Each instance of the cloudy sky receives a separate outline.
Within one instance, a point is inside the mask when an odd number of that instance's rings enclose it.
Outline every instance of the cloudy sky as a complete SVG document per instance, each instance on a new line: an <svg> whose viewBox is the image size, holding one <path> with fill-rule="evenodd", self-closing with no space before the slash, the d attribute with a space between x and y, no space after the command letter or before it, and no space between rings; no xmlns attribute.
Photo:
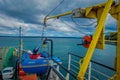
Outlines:
<svg viewBox="0 0 120 80"><path fill-rule="evenodd" d="M22 35L25 36L41 36L43 27L43 20L46 15L59 4L62 0L0 0L0 36L18 36L19 34L19 30L18 32L20 25L22 28ZM76 19L71 17L71 15L63 17L62 17L58 19L52 19L47 22L47 26L44 31L44 35L46 36L50 36L67 37L79 37L88 34L93 34L96 27L96 19ZM102 3L108 1L106 0L64 0L62 4L56 9L51 13L48 15L50 16L66 12L71 11L74 9L79 8L83 8L97 4ZM116 31L116 25L117 27L116 20L115 20L109 15L108 15L106 23L106 32L112 31Z"/></svg>

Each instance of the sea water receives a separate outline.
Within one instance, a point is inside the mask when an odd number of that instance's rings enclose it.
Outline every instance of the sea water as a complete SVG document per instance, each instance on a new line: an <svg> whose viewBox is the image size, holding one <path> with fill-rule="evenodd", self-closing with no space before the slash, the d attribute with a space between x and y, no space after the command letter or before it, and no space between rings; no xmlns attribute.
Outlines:
<svg viewBox="0 0 120 80"><path fill-rule="evenodd" d="M59 57L62 61L63 65L67 67L68 63L67 64L68 58L68 52L71 52L75 54L79 55L83 57L86 55L87 49L88 48L84 48L83 45L78 46L77 44L80 43L82 43L82 38L59 38L55 37L53 38L49 38L53 40L53 55ZM96 48L92 57L92 61L93 60L100 63L104 64L110 67L114 68L114 60L116 53L116 46L114 45L110 45L106 44L104 50L97 49ZM31 50L31 51L36 47L40 46L39 52L40 51L44 51L42 50L49 52L51 51L51 45L49 41L48 40L47 47L48 48L43 48L42 45L41 38L39 37L24 37L23 39L22 37L23 45L23 49L27 50ZM19 48L19 37L0 37L0 47L6 47L10 46L14 47ZM103 68L95 65L93 63L93 67L94 67L99 70L103 69L102 70L103 72L111 76L113 75L113 71L110 71ZM91 73L96 76L101 80L108 80L104 78L103 78L95 73L96 72ZM66 75L65 73L64 75ZM93 78L92 80L94 80Z"/></svg>

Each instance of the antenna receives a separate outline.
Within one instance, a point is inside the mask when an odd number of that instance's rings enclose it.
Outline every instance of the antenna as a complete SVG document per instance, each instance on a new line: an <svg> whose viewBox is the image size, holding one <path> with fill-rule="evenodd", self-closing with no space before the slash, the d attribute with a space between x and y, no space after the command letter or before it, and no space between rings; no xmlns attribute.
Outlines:
<svg viewBox="0 0 120 80"><path fill-rule="evenodd" d="M22 51L22 30L21 32L22 28L20 25L19 30L19 57L21 57Z"/></svg>

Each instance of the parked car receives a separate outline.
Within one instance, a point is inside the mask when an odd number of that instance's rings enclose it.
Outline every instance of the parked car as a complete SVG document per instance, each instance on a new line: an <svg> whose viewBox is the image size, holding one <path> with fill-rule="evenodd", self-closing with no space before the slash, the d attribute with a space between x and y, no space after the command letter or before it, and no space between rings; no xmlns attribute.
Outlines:
<svg viewBox="0 0 120 80"><path fill-rule="evenodd" d="M13 67L7 67L2 70L3 79L8 79L13 78L14 72L15 71Z"/></svg>

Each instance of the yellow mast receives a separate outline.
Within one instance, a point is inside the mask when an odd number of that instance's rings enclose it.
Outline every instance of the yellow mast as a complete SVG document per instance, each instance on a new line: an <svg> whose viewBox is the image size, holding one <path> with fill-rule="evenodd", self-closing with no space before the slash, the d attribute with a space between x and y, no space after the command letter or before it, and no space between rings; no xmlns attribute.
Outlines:
<svg viewBox="0 0 120 80"><path fill-rule="evenodd" d="M118 26L117 27L117 45L116 49L117 47L116 52L115 65L115 71L116 69L115 74L112 79L113 80L120 80L120 0L119 0L118 4L112 6L110 13L117 21Z"/></svg>
<svg viewBox="0 0 120 80"><path fill-rule="evenodd" d="M115 80L120 80L120 0L119 0L118 7L119 12L118 13L118 18L117 16L118 20L118 28L117 31L118 29L117 36L117 48L116 61L116 71Z"/></svg>

